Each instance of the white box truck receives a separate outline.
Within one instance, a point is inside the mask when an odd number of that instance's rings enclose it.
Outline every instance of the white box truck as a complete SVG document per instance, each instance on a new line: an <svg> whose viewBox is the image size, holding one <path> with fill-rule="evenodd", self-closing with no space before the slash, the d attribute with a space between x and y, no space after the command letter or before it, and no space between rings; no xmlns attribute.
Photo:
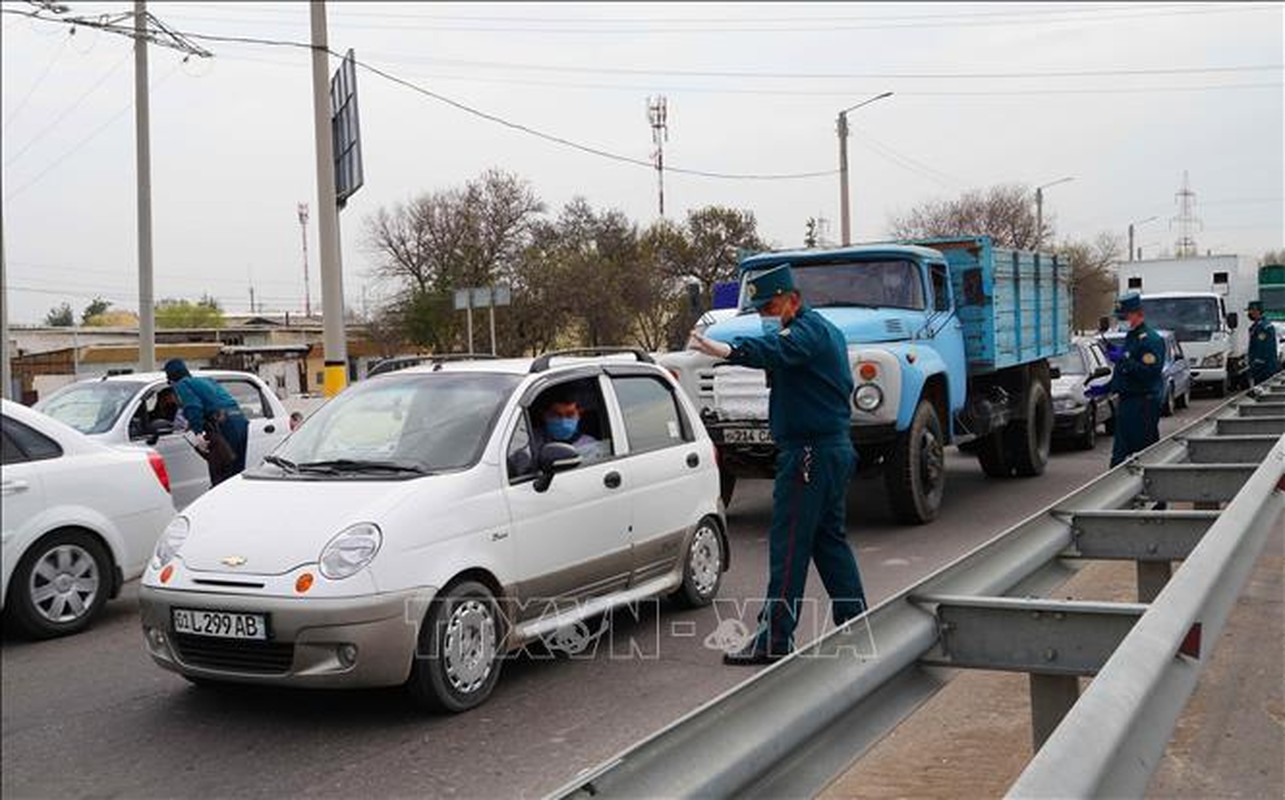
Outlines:
<svg viewBox="0 0 1285 800"><path fill-rule="evenodd" d="M1248 302L1257 297L1257 268L1252 258L1235 255L1204 256L1121 262L1117 268L1120 293L1135 291L1141 294L1148 323L1154 328L1173 331L1191 365L1194 384L1221 396L1243 384L1247 376L1248 327L1242 318Z"/></svg>

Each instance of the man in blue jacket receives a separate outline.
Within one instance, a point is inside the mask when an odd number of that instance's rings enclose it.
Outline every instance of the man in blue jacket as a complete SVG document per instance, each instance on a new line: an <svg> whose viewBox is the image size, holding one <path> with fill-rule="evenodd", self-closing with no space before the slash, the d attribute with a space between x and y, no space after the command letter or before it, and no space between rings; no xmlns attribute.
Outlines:
<svg viewBox="0 0 1285 800"><path fill-rule="evenodd" d="M206 458L212 487L244 470L248 443L248 423L238 403L226 389L216 381L209 378L191 375L184 361L176 358L166 362L164 369L167 378L177 394L190 431L197 436L198 448ZM220 458L216 448L211 450L209 434L215 430L230 446L232 453L231 459Z"/></svg>
<svg viewBox="0 0 1285 800"><path fill-rule="evenodd" d="M1085 393L1095 396L1117 393L1119 398L1110 466L1115 467L1133 454L1159 441L1159 415L1165 390L1163 375L1165 356L1165 343L1161 336L1146 324L1141 297L1135 292L1119 298L1115 315L1130 326L1123 345L1109 354L1115 363L1111 380L1108 385L1091 387Z"/></svg>
<svg viewBox="0 0 1285 800"><path fill-rule="evenodd" d="M865 611L865 596L854 553L845 535L846 492L857 459L850 440L851 398L854 386L845 337L833 324L802 302L789 265L780 265L750 278L746 290L763 323L763 335L738 340L734 347L705 337L693 330L689 347L734 364L767 370L769 385L769 427L778 449L769 542L769 582L757 634L742 650L724 654L725 664L756 665L773 661L791 652L800 603L810 562L814 562L831 600L834 622L840 625Z"/></svg>
<svg viewBox="0 0 1285 800"><path fill-rule="evenodd" d="M1275 374L1279 369L1276 332L1273 324L1264 318L1261 301L1251 301L1248 305L1247 312L1252 322L1249 332L1249 343L1248 356L1251 378L1254 384L1263 383Z"/></svg>

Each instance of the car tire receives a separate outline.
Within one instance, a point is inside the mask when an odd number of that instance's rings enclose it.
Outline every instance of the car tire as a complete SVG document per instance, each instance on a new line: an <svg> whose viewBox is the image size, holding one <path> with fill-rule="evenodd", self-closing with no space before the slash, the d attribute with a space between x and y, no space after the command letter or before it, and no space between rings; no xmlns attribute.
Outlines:
<svg viewBox="0 0 1285 800"><path fill-rule="evenodd" d="M1190 404L1191 389L1189 387L1186 392L1179 396L1175 400L1175 407L1178 409L1187 409Z"/></svg>
<svg viewBox="0 0 1285 800"><path fill-rule="evenodd" d="M717 522L711 517L705 517L697 525L683 559L683 583L670 597L687 608L699 608L710 604L718 593L727 562L725 542Z"/></svg>
<svg viewBox="0 0 1285 800"><path fill-rule="evenodd" d="M978 440L976 449L977 460L983 471L988 477L1001 478L1011 477L1012 471L1012 465L1008 458L1004 443L1004 430L994 431Z"/></svg>
<svg viewBox="0 0 1285 800"><path fill-rule="evenodd" d="M1022 419L1013 422L1005 429L1005 441L1009 459L1017 476L1032 477L1042 474L1047 464L1051 447L1051 437L1053 425L1053 413L1050 393L1041 380L1032 380L1026 393L1025 413Z"/></svg>
<svg viewBox="0 0 1285 800"><path fill-rule="evenodd" d="M1174 394L1174 388L1171 382L1167 386L1164 398L1162 402L1160 413L1161 417L1169 417L1173 416L1175 403Z"/></svg>
<svg viewBox="0 0 1285 800"><path fill-rule="evenodd" d="M47 534L28 548L19 561L10 580L7 607L11 609L13 621L20 631L33 638L44 639L76 633L87 627L100 612L112 590L113 561L100 540L86 531L67 529Z"/></svg>
<svg viewBox="0 0 1285 800"><path fill-rule="evenodd" d="M1086 412L1084 428L1075 438L1075 444L1078 449L1083 450L1093 450L1096 446L1097 429L1096 406L1090 404Z"/></svg>
<svg viewBox="0 0 1285 800"><path fill-rule="evenodd" d="M499 677L503 661L502 643L507 634L495 595L484 585L475 581L465 580L447 587L432 602L422 625L410 677L407 686L412 696L420 706L436 712L458 713L477 707L489 697Z"/></svg>
<svg viewBox="0 0 1285 800"><path fill-rule="evenodd" d="M927 400L920 400L908 430L899 436L885 472L885 483L894 517L901 524L924 524L935 519L940 509L945 480L945 443L940 420L932 403Z"/></svg>

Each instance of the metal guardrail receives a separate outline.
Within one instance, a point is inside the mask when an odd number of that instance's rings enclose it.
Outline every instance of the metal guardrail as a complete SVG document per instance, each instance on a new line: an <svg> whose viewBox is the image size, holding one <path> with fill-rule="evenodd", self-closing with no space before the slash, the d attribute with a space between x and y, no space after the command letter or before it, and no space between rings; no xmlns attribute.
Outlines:
<svg viewBox="0 0 1285 800"><path fill-rule="evenodd" d="M1271 529L1285 509L1285 381L1284 377L1233 399L854 620L815 641L562 787L551 797L668 797L797 796L815 794L949 681L953 669L975 667L1029 672L1035 756L1010 791L1010 797L1137 795L1143 793L1208 655ZM1135 560L1140 603L1091 603L1040 598L1092 559ZM1154 501L1195 504L1195 510L1153 510ZM1080 698L1080 675L1096 675ZM1171 576L1171 561L1183 562Z"/></svg>

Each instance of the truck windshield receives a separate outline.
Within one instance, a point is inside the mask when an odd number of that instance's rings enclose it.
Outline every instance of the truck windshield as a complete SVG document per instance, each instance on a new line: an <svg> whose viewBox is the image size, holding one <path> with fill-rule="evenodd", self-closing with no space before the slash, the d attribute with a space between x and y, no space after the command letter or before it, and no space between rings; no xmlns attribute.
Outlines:
<svg viewBox="0 0 1285 800"><path fill-rule="evenodd" d="M915 262L908 260L890 260L886 261L848 261L799 265L794 268L795 283L805 301L812 307L841 307L846 306L891 307L922 310L925 306L924 293L920 272ZM742 309L749 309L749 301L742 289ZM757 275L759 271L748 271L743 278L747 280Z"/></svg>
<svg viewBox="0 0 1285 800"><path fill-rule="evenodd" d="M1207 341L1222 327L1217 299L1210 297L1144 297L1143 304L1147 324L1154 329L1171 330L1179 342L1190 342Z"/></svg>

